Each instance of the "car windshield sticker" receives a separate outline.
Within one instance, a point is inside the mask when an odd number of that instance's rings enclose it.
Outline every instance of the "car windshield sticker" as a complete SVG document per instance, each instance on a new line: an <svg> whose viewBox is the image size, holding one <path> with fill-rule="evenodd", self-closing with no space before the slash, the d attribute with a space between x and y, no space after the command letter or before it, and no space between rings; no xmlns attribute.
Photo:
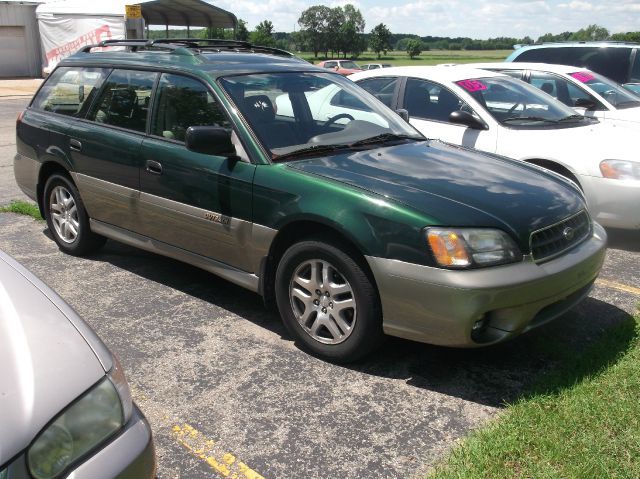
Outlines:
<svg viewBox="0 0 640 479"><path fill-rule="evenodd" d="M571 73L570 76L583 83L586 83L591 80L595 78L594 75L588 72L574 72L576 73Z"/></svg>
<svg viewBox="0 0 640 479"><path fill-rule="evenodd" d="M487 89L487 85L478 80L464 80L456 82L456 83L463 88L470 92L482 91Z"/></svg>

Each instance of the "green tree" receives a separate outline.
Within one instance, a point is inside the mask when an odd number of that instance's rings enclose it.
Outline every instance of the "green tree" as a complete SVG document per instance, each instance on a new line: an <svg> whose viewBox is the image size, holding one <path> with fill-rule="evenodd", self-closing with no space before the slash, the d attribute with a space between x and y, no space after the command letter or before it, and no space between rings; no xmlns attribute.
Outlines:
<svg viewBox="0 0 640 479"><path fill-rule="evenodd" d="M366 42L361 34L364 32L365 25L365 21L361 11L350 4L346 4L342 9L344 13L344 22L342 25L340 33L340 49L343 53L345 59L350 51L356 58L366 47Z"/></svg>
<svg viewBox="0 0 640 479"><path fill-rule="evenodd" d="M410 39L406 44L406 50L411 59L415 58L415 57L420 55L422 51L422 44L421 40L415 39Z"/></svg>
<svg viewBox="0 0 640 479"><path fill-rule="evenodd" d="M373 28L370 35L369 45L372 51L373 51L377 54L377 58L380 59L380 53L382 52L386 53L390 48L390 42L392 34L388 28L382 23Z"/></svg>
<svg viewBox="0 0 640 479"><path fill-rule="evenodd" d="M579 30L572 35L570 39L576 41L592 41L605 40L609 38L609 31L605 28L600 26L593 24Z"/></svg>
<svg viewBox="0 0 640 479"><path fill-rule="evenodd" d="M325 51L327 27L329 17L331 13L331 9L323 5L315 5L303 11L297 22L301 27L307 43L314 53L314 55L317 59L319 51Z"/></svg>
<svg viewBox="0 0 640 479"><path fill-rule="evenodd" d="M268 20L264 20L256 26L255 31L250 34L251 43L256 45L267 46L275 46L275 40L273 37L273 26L272 22Z"/></svg>
<svg viewBox="0 0 640 479"><path fill-rule="evenodd" d="M612 35L611 36L611 40L618 41L636 42L640 42L640 32L627 32L625 33L616 33Z"/></svg>
<svg viewBox="0 0 640 479"><path fill-rule="evenodd" d="M335 53L339 53L342 46L342 27L346 21L344 10L340 6L330 9L327 16L327 22L325 36L325 49L330 50L333 58ZM325 50L325 57L327 52Z"/></svg>
<svg viewBox="0 0 640 479"><path fill-rule="evenodd" d="M248 41L249 39L249 32L247 28L247 22L241 19L238 19L238 21L235 34L235 39L237 40L244 41Z"/></svg>

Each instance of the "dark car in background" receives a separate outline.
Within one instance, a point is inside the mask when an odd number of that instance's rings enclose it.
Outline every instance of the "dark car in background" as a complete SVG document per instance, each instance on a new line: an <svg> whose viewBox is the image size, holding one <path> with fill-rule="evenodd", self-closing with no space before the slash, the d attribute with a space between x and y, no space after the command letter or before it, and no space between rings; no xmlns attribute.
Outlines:
<svg viewBox="0 0 640 479"><path fill-rule="evenodd" d="M505 61L510 62L524 62L547 63L583 67L601 74L635 92L640 94L640 44L636 43L614 42L606 42L569 42L547 43L523 46L515 50Z"/></svg>

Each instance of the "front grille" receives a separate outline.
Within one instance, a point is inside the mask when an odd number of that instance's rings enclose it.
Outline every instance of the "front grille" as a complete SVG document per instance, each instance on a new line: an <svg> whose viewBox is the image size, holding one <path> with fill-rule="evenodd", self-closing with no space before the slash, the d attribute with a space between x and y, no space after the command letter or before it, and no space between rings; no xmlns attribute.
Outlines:
<svg viewBox="0 0 640 479"><path fill-rule="evenodd" d="M591 224L589 216L586 211L582 211L555 224L534 232L530 235L530 243L532 258L537 262L550 259L559 255L565 251L580 243L588 237L591 231Z"/></svg>

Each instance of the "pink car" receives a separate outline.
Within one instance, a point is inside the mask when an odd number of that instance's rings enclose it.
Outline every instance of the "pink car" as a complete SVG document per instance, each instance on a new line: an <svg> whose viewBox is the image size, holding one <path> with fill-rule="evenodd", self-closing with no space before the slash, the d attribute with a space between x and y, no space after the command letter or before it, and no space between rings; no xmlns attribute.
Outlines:
<svg viewBox="0 0 640 479"><path fill-rule="evenodd" d="M336 71L338 73L345 76L358 72L363 70L354 62L350 60L327 60L318 63L318 66Z"/></svg>

